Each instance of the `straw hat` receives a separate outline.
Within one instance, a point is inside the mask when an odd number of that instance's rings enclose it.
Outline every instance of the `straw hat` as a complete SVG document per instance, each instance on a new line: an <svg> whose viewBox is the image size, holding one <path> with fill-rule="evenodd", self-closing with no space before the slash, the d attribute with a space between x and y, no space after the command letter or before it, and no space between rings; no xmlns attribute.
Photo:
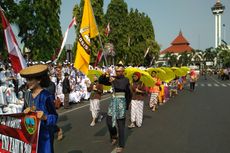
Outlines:
<svg viewBox="0 0 230 153"><path fill-rule="evenodd" d="M21 70L20 73L21 76L26 78L37 77L41 76L46 73L48 72L48 68L47 65L33 65L35 66L30 66L26 68Z"/></svg>

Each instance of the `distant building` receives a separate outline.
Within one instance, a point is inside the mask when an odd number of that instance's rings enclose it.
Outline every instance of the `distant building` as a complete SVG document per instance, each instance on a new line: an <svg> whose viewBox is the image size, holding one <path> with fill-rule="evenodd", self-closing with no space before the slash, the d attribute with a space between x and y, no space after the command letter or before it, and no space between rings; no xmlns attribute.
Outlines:
<svg viewBox="0 0 230 153"><path fill-rule="evenodd" d="M167 53L172 53L177 54L185 52L190 52L194 49L188 45L190 45L190 44L183 35L181 31L180 31L178 36L172 41L171 46L160 52L160 55L163 55Z"/></svg>
<svg viewBox="0 0 230 153"><path fill-rule="evenodd" d="M171 53L175 55L179 55L180 53L187 52L192 52L192 50L194 50L191 46L190 48L190 44L187 40L183 35L181 31L180 31L178 36L172 41L171 46L167 48L164 50L160 51L160 56L158 62L157 60L158 65L160 62L160 65L165 65L169 64L167 62L168 60L164 58L166 53Z"/></svg>

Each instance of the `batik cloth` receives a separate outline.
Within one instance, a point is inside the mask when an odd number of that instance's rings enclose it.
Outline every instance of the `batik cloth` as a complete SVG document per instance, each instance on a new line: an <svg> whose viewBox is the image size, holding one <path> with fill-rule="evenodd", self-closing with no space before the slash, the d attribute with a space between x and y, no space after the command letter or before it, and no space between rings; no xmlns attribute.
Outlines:
<svg viewBox="0 0 230 153"><path fill-rule="evenodd" d="M125 118L126 106L126 101L125 96L113 96L110 104L108 108L108 115L112 117L112 126L115 127L116 123L117 118L118 119L122 119Z"/></svg>

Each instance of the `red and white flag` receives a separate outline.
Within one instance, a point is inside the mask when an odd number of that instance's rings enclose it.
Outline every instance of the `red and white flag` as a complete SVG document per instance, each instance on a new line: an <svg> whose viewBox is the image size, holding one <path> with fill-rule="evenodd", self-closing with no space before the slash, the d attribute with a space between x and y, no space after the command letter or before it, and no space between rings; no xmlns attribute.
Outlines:
<svg viewBox="0 0 230 153"><path fill-rule="evenodd" d="M76 21L75 17L74 17L68 27L64 35L64 40L63 38L62 44L57 57L54 61L55 62L58 60L61 54L67 39L68 33L70 28L74 25L76 25Z"/></svg>
<svg viewBox="0 0 230 153"><path fill-rule="evenodd" d="M0 6L0 14L2 21L2 26L4 31L4 35L7 48L10 61L11 61L12 67L17 74L21 69L27 67L26 62L21 52L17 43L16 39L9 22L8 21L4 14Z"/></svg>
<svg viewBox="0 0 230 153"><path fill-rule="evenodd" d="M108 36L111 30L110 28L110 24L109 22L105 30L105 34L108 38Z"/></svg>
<svg viewBox="0 0 230 153"><path fill-rule="evenodd" d="M98 52L97 56L94 66L95 68L101 60L103 55L103 50L101 48Z"/></svg>

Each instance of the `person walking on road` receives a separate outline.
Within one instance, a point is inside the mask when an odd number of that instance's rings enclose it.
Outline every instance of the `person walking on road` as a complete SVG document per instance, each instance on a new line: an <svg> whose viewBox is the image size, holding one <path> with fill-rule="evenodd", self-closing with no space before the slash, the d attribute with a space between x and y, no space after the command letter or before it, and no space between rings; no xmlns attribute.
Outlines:
<svg viewBox="0 0 230 153"><path fill-rule="evenodd" d="M98 117L98 122L100 122L103 116L100 114L99 116L100 110L100 102L101 96L103 92L103 85L101 84L99 84L98 79L95 75L94 77L94 82L89 85L87 85L87 88L88 92L91 92L90 99L90 110L92 114L92 121L90 125L91 126L95 126L96 120Z"/></svg>
<svg viewBox="0 0 230 153"><path fill-rule="evenodd" d="M105 85L112 85L113 90L112 99L109 105L108 109L107 120L107 124L109 131L112 144L115 145L118 139L118 147L116 148L116 152L119 153L123 152L125 145L125 129L126 111L129 107L130 101L131 101L130 84L128 79L124 75L124 68L123 64L118 64L116 67L116 76L112 77L111 77L107 74L102 75L99 79L99 83L100 82ZM117 130L116 125L117 123L118 128Z"/></svg>
<svg viewBox="0 0 230 153"><path fill-rule="evenodd" d="M149 106L152 111L156 111L158 103L158 97L159 95L161 82L159 78L157 78L156 73L155 71L152 71L151 75L155 81L156 82L154 86L152 88L151 86L149 90L150 94L150 97Z"/></svg>
<svg viewBox="0 0 230 153"><path fill-rule="evenodd" d="M197 75L193 69L190 73L190 90L192 93L195 89L195 84L197 80Z"/></svg>
<svg viewBox="0 0 230 153"><path fill-rule="evenodd" d="M37 153L54 153L53 143L54 139L54 135L56 123L57 123L58 115L54 106L54 96L48 91L43 88L46 88L49 84L48 67L45 65L34 65L36 66L31 66L21 70L20 75L25 78L27 82L26 83L29 90L31 90L31 95L29 99L25 104L24 102L24 113L26 114L32 111L36 111L37 112L37 116L41 121L39 134L38 149Z"/></svg>
<svg viewBox="0 0 230 153"><path fill-rule="evenodd" d="M132 96L131 105L131 124L127 127L132 128L136 127L141 127L143 119L143 115L144 101L144 96L146 92L145 87L145 86L141 80L140 82L141 74L142 73L136 72L133 75L133 83L131 85Z"/></svg>

